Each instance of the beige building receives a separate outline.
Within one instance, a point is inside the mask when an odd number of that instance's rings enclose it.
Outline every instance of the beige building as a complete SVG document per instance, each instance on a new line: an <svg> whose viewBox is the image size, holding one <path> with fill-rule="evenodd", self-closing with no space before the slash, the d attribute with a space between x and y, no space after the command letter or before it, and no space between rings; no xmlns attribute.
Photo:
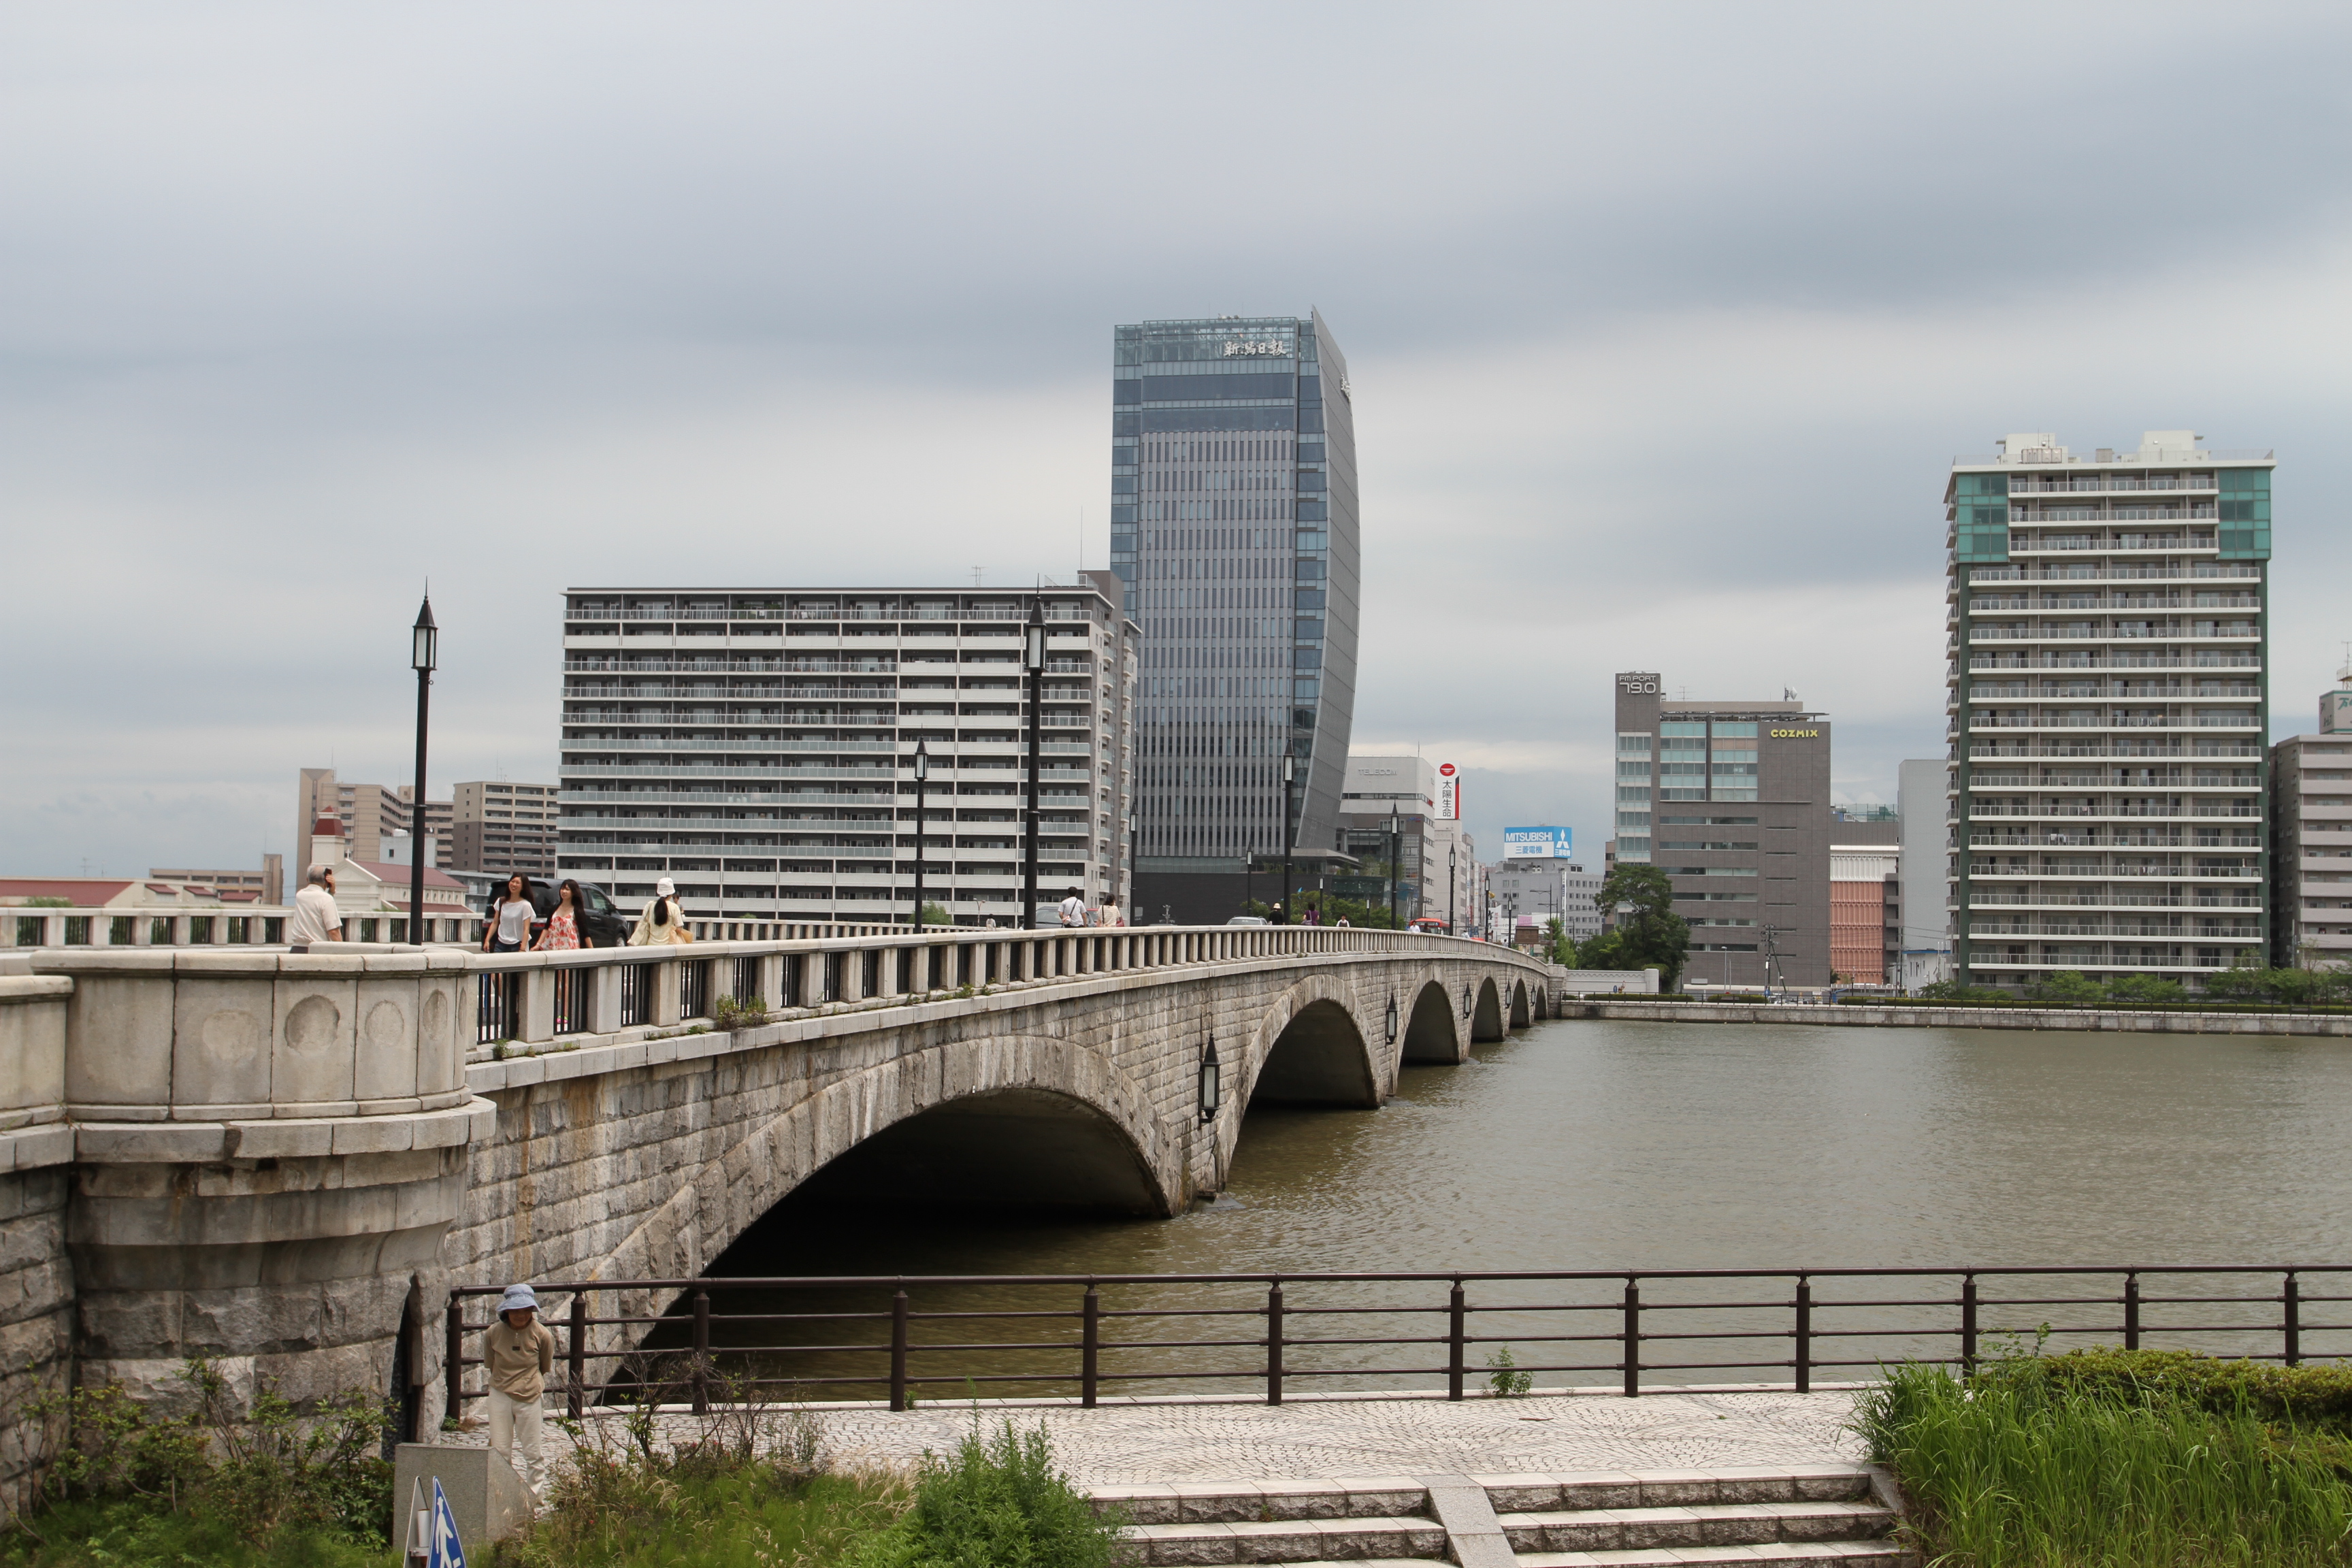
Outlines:
<svg viewBox="0 0 2352 1568"><path fill-rule="evenodd" d="M293 862L297 884L316 861L311 843L313 826L322 815L331 813L342 826L346 849L352 858L372 862L385 858L383 838L393 833L418 831L412 806L414 785L392 786L341 781L333 769L304 768L298 774L297 822ZM447 844L452 808L449 803L427 803L422 830Z"/></svg>
<svg viewBox="0 0 2352 1568"><path fill-rule="evenodd" d="M449 828L441 862L452 868L504 872L521 871L535 878L551 878L555 871L559 786L551 784L523 784L502 781L464 781L454 785Z"/></svg>

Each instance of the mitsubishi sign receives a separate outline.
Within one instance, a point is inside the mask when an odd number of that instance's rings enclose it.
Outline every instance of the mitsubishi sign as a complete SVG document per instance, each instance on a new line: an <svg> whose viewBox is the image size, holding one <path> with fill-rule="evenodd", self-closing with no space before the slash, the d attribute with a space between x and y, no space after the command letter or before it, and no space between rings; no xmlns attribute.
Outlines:
<svg viewBox="0 0 2352 1568"><path fill-rule="evenodd" d="M1572 829L1559 826L1505 827L1503 835L1505 859L1572 859Z"/></svg>

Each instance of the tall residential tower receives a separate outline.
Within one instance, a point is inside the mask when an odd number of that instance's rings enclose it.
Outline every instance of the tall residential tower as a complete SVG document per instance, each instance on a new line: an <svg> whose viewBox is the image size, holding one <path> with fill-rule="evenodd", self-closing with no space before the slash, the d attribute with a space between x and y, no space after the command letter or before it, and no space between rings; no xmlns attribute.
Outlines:
<svg viewBox="0 0 2352 1568"><path fill-rule="evenodd" d="M1295 758L1296 845L1322 852L1332 847L1350 737L1358 627L1359 528L1351 397L1343 355L1318 314L1307 319L1227 317L1124 324L1114 331L1111 563L1125 586L1125 611L1143 630L1138 731L1141 796L1136 903L1148 913L1167 905L1180 920L1220 920L1240 910L1251 856L1279 856L1284 844L1282 756Z"/></svg>
<svg viewBox="0 0 2352 1568"><path fill-rule="evenodd" d="M1948 721L1953 804L1949 872L1958 980L2019 987L2066 970L2105 979L2140 973L2189 982L2237 962L2260 963L2265 942L2266 563L2271 556L2271 452L2203 450L2191 431L2153 431L2136 450L2074 455L2046 433L2008 436L1995 457L1958 458L1947 484Z"/></svg>

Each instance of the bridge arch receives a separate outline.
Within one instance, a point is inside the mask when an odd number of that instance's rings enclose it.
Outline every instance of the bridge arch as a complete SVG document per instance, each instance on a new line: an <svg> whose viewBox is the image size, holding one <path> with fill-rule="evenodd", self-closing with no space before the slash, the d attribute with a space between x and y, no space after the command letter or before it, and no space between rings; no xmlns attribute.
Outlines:
<svg viewBox="0 0 2352 1568"><path fill-rule="evenodd" d="M1466 1055L1463 1035L1444 984L1432 977L1412 991L1402 1037L1401 1058L1408 1062L1452 1065L1460 1063Z"/></svg>
<svg viewBox="0 0 2352 1568"><path fill-rule="evenodd" d="M1511 986L1511 1000L1509 1011L1509 1026L1516 1029L1528 1026L1532 1020L1529 989L1524 978L1514 978Z"/></svg>
<svg viewBox="0 0 2352 1568"><path fill-rule="evenodd" d="M1490 975L1481 978L1476 984L1475 1005L1471 1020L1470 1037L1475 1044L1498 1041L1507 1037L1502 1002L1494 978Z"/></svg>
<svg viewBox="0 0 2352 1568"><path fill-rule="evenodd" d="M1350 989L1318 973L1292 986L1265 1011L1251 1041L1245 1076L1238 1086L1240 1103L1312 1104L1377 1108L1393 1086L1393 1070L1384 1070L1385 1050L1375 1047L1355 1014L1355 998Z"/></svg>
<svg viewBox="0 0 2352 1568"><path fill-rule="evenodd" d="M665 1202L583 1273L604 1278L675 1279L698 1276L744 1231L806 1182L871 1142L930 1163L986 1160L992 1174L1026 1191L1042 1190L1042 1176L1061 1173L1060 1201L1165 1216L1182 1202L1182 1156L1154 1115L1145 1089L1105 1056L1068 1041L1029 1034L951 1041L881 1062L831 1081L705 1160ZM1024 1131L1038 1139L1034 1153L1007 1155Z"/></svg>

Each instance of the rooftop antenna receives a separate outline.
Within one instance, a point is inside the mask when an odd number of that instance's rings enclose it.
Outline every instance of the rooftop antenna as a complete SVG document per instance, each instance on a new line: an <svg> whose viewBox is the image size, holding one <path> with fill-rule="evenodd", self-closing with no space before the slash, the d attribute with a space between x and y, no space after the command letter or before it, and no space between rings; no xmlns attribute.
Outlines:
<svg viewBox="0 0 2352 1568"><path fill-rule="evenodd" d="M971 568L972 574L973 584L976 589L982 586L983 568L976 565Z"/></svg>
<svg viewBox="0 0 2352 1568"><path fill-rule="evenodd" d="M2352 640L2343 644L2345 650L2345 659L2337 673L2338 684L2352 685Z"/></svg>
<svg viewBox="0 0 2352 1568"><path fill-rule="evenodd" d="M1800 700L1792 689L1784 686L1783 701L1795 702ZM2352 649L2352 645L2347 645L2347 649Z"/></svg>

